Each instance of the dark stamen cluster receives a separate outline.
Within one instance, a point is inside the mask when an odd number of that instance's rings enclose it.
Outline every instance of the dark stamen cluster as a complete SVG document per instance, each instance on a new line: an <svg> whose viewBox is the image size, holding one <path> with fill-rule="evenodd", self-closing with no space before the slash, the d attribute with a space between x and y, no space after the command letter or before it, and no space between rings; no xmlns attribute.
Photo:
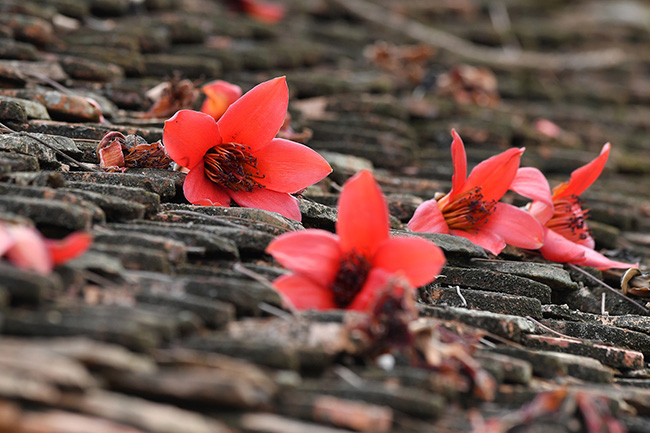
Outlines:
<svg viewBox="0 0 650 433"><path fill-rule="evenodd" d="M445 218L450 228L466 228L475 227L484 224L488 221L488 217L495 211L497 201L493 199L489 201L483 200L484 196L481 191L481 187L478 186L466 192L453 203L445 209Z"/></svg>
<svg viewBox="0 0 650 433"><path fill-rule="evenodd" d="M371 264L366 257L353 251L344 256L341 260L339 270L331 287L334 295L334 302L341 308L345 308L350 304L361 290L371 268Z"/></svg>
<svg viewBox="0 0 650 433"><path fill-rule="evenodd" d="M257 158L252 155L250 147L244 146L237 143L223 143L208 150L204 157L204 168L206 176L212 181L224 187L237 191L242 190L250 192L255 188L263 188L265 187L256 180L265 178L257 169Z"/></svg>

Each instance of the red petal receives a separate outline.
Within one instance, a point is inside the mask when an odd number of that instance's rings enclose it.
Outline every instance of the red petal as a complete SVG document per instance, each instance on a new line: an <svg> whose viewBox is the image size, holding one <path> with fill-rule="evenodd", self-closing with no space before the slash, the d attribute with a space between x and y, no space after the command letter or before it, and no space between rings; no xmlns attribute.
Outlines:
<svg viewBox="0 0 650 433"><path fill-rule="evenodd" d="M308 278L319 285L329 287L334 281L339 269L342 255L338 236L324 230L314 229L308 229L284 234L277 237L268 245L266 252L272 255L274 259L284 267L301 276Z"/></svg>
<svg viewBox="0 0 650 433"><path fill-rule="evenodd" d="M438 233L449 234L449 228L439 208L436 200L432 199L424 202L419 205L410 221L408 223L408 227L411 231L416 232Z"/></svg>
<svg viewBox="0 0 650 433"><path fill-rule="evenodd" d="M388 284L392 274L380 268L372 268L368 275L361 290L346 309L355 311L370 312L374 306L377 296L384 287Z"/></svg>
<svg viewBox="0 0 650 433"><path fill-rule="evenodd" d="M521 155L525 149L511 148L480 163L472 170L463 188L464 192L475 187L480 187L483 195L482 200L488 202L492 200L498 201L510 187L517 173L519 166Z"/></svg>
<svg viewBox="0 0 650 433"><path fill-rule="evenodd" d="M528 249L539 249L543 243L544 235L542 227L538 221L529 213L521 209L506 203L497 203L495 212L490 216L487 223L480 227L480 230L487 230L492 232L503 238L506 243L518 247Z"/></svg>
<svg viewBox="0 0 650 433"><path fill-rule="evenodd" d="M229 190L228 193L232 199L241 206L245 207L256 208L278 213L288 218L301 221L301 215L298 204L298 200L289 194L274 191L267 188L256 188L249 192L245 191L237 191Z"/></svg>
<svg viewBox="0 0 650 433"><path fill-rule="evenodd" d="M10 226L9 230L15 242L13 246L6 252L6 256L11 263L20 268L32 270L45 275L51 273L53 265L51 256L45 245L44 239L40 233L35 229L31 227L21 226Z"/></svg>
<svg viewBox="0 0 650 433"><path fill-rule="evenodd" d="M50 253L54 265L58 265L74 259L80 256L90 248L93 238L89 233L83 232L75 232L60 240L55 240L45 239L45 244Z"/></svg>
<svg viewBox="0 0 650 433"><path fill-rule="evenodd" d="M529 204L528 209L529 213L542 224L546 224L553 216L554 212L554 205L549 206L542 202L538 201L534 201Z"/></svg>
<svg viewBox="0 0 650 433"><path fill-rule="evenodd" d="M382 242L389 238L389 219L386 201L380 188L370 171L362 170L344 183L338 202L338 217L336 225L336 229L341 241L342 250L346 252L354 250L367 257L371 257Z"/></svg>
<svg viewBox="0 0 650 433"><path fill-rule="evenodd" d="M526 167L522 167L517 170L517 173L510 187L511 190L527 198L544 204L552 208L553 207L552 196L549 184L546 178L538 168Z"/></svg>
<svg viewBox="0 0 650 433"><path fill-rule="evenodd" d="M217 80L206 84L201 88L206 95L206 98L201 107L201 111L212 116L216 121L220 118L231 104L235 102L242 94L242 90L240 86L221 80Z"/></svg>
<svg viewBox="0 0 650 433"><path fill-rule="evenodd" d="M278 192L293 193L301 190L319 181L331 173L332 169L322 156L307 146L288 140L276 138L253 154L257 159L257 169L266 177L260 181L268 188Z"/></svg>
<svg viewBox="0 0 650 433"><path fill-rule="evenodd" d="M383 243L378 249L373 258L372 265L385 270L391 273L401 273L409 282L414 287L419 287L427 284L434 280L439 274L445 262L445 256L441 249L436 245L426 239L414 237L394 237Z"/></svg>
<svg viewBox="0 0 650 433"><path fill-rule="evenodd" d="M8 227L4 224L0 223L0 258L15 244L15 240L10 231Z"/></svg>
<svg viewBox="0 0 650 433"><path fill-rule="evenodd" d="M455 130L453 128L451 132L453 139L451 147L452 155L453 172L452 179L452 188L449 194L450 202L454 199L456 194L462 191L467 177L467 162L465 149L462 140Z"/></svg>
<svg viewBox="0 0 650 433"><path fill-rule="evenodd" d="M224 188L208 179L205 175L203 161L201 160L196 166L192 168L186 176L183 186L184 196L190 203L198 205L205 205L207 204L228 207L230 204L230 197Z"/></svg>
<svg viewBox="0 0 650 433"><path fill-rule="evenodd" d="M100 163L100 168L105 169L112 167L125 167L125 161L121 143L115 139L111 144L104 147L98 150L98 154Z"/></svg>
<svg viewBox="0 0 650 433"><path fill-rule="evenodd" d="M562 263L568 262L577 264L583 262L585 257L584 248L565 238L561 235L543 226L544 234L544 245L539 249L545 259L552 261Z"/></svg>
<svg viewBox="0 0 650 433"><path fill-rule="evenodd" d="M269 3L252 0L244 3L246 13L252 17L262 22L269 24L274 24L282 20L285 14L285 10L283 6L279 4Z"/></svg>
<svg viewBox="0 0 650 433"><path fill-rule="evenodd" d="M462 230L453 229L449 232L454 235L463 237L491 252L492 254L497 255L505 248L506 244L502 237L488 230L478 230L470 232Z"/></svg>
<svg viewBox="0 0 650 433"><path fill-rule="evenodd" d="M588 188L598 177L601 173L606 163L610 150L610 143L606 143L603 147L599 156L589 163L573 171L569 181L556 186L553 190L553 197L556 198L572 196L578 196Z"/></svg>
<svg viewBox="0 0 650 433"><path fill-rule="evenodd" d="M316 284L312 281L297 275L283 275L274 280L273 284L278 291L287 298L294 307L299 310L307 310L311 309L322 310L336 309L338 308L334 301L332 292L328 288Z"/></svg>
<svg viewBox="0 0 650 433"><path fill-rule="evenodd" d="M578 263L581 266L590 266L596 268L600 270L604 270L612 268L621 268L625 269L630 268L638 268L638 264L631 264L612 260L608 258L594 250L581 245L577 245L581 248L585 255L583 260Z"/></svg>
<svg viewBox="0 0 650 433"><path fill-rule="evenodd" d="M250 146L254 152L258 147L269 143L276 135L283 123L288 108L288 89L285 77L279 77L260 84L256 86L232 104L218 121L219 131L224 142L232 142Z"/></svg>
<svg viewBox="0 0 650 433"><path fill-rule="evenodd" d="M171 118L165 121L162 140L167 153L175 162L183 167L191 168L197 165L203 158L208 149L217 145L221 144L219 129L216 123L212 117L204 113L190 110L180 110Z"/></svg>

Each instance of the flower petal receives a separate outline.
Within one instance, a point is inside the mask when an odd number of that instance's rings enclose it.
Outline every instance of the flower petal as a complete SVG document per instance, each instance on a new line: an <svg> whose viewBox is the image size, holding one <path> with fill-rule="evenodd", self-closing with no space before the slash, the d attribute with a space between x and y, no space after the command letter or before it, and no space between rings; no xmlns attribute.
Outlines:
<svg viewBox="0 0 650 433"><path fill-rule="evenodd" d="M442 213L438 207L438 202L434 199L426 201L419 205L410 221L408 223L408 227L411 231L415 232L438 233L449 234L449 228Z"/></svg>
<svg viewBox="0 0 650 433"><path fill-rule="evenodd" d="M389 238L389 219L387 205L382 192L370 171L362 170L344 183L338 202L338 218L336 224L336 230L340 238L342 250L348 252L353 250L370 258L382 242Z"/></svg>
<svg viewBox="0 0 650 433"><path fill-rule="evenodd" d="M230 197L224 188L208 179L205 175L203 161L201 160L196 166L192 168L186 176L183 186L184 196L190 203L198 205L204 205L208 204L228 207L230 204Z"/></svg>
<svg viewBox="0 0 650 433"><path fill-rule="evenodd" d="M537 201L532 201L528 206L528 212L538 221L542 224L546 224L553 216L554 212L554 205L549 206L543 202Z"/></svg>
<svg viewBox="0 0 650 433"><path fill-rule="evenodd" d="M51 273L53 266L52 259L45 245L44 239L40 232L33 227L21 226L9 226L9 230L15 242L13 246L6 251L6 256L9 261L19 268L32 270L44 275Z"/></svg>
<svg viewBox="0 0 650 433"><path fill-rule="evenodd" d="M423 238L411 237L393 237L384 242L378 249L375 254L372 261L373 267L377 267L385 270L393 274L399 272L406 278L413 287L419 287L427 284L434 280L439 274L445 262L445 256L441 249L433 243Z"/></svg>
<svg viewBox="0 0 650 433"><path fill-rule="evenodd" d="M451 132L453 139L451 147L453 168L452 183L452 188L449 194L449 200L452 202L456 194L462 191L467 177L467 161L465 149L462 140L455 130L453 128Z"/></svg>
<svg viewBox="0 0 650 433"><path fill-rule="evenodd" d="M480 246L495 255L497 255L505 248L506 244L503 238L499 235L491 231L487 230L464 231L464 230L451 229L450 234L466 238L475 244Z"/></svg>
<svg viewBox="0 0 650 433"><path fill-rule="evenodd" d="M512 205L504 203L497 203L493 214L489 216L488 222L479 228L479 230L488 230L502 237L507 244L527 249L538 249L542 246L544 237L543 229L538 221L529 213Z"/></svg>
<svg viewBox="0 0 650 433"><path fill-rule="evenodd" d="M44 239L45 244L51 256L53 264L58 265L74 259L82 255L90 248L93 238L88 232L75 232L60 240Z"/></svg>
<svg viewBox="0 0 650 433"><path fill-rule="evenodd" d="M578 264L585 260L585 248L567 239L561 235L543 226L544 234L544 243L540 250L544 258L548 260L561 263L565 263L565 262Z"/></svg>
<svg viewBox="0 0 650 433"><path fill-rule="evenodd" d="M285 77L279 77L259 84L246 93L229 107L217 123L223 142L232 142L250 146L253 152L260 146L269 143L276 135L283 123L287 111L289 95Z"/></svg>
<svg viewBox="0 0 650 433"><path fill-rule="evenodd" d="M574 196L578 196L588 188L600 175L607 161L611 147L610 143L606 143L603 147L599 156L587 164L573 171L569 181L556 186L553 190L553 197L556 198Z"/></svg>
<svg viewBox="0 0 650 433"><path fill-rule="evenodd" d="M266 250L280 264L294 273L309 279L321 286L329 287L334 281L339 269L342 256L338 236L324 230L316 229L308 229L282 234L271 241Z"/></svg>
<svg viewBox="0 0 650 433"><path fill-rule="evenodd" d="M261 22L269 24L274 24L282 20L285 14L285 10L282 4L264 2L256 0L249 0L244 3L244 9L247 14Z"/></svg>
<svg viewBox="0 0 650 433"><path fill-rule="evenodd" d="M230 197L241 206L245 207L256 208L278 213L288 218L301 221L301 212L300 212L297 199L289 194L275 191L265 188L254 188L251 192L240 190L242 191L227 190Z"/></svg>
<svg viewBox="0 0 650 433"><path fill-rule="evenodd" d="M336 309L339 307L335 304L332 291L328 287L321 286L306 278L296 275L290 274L281 276L274 280L273 285L296 309L301 310L311 310L309 309L322 310Z"/></svg>
<svg viewBox="0 0 650 433"><path fill-rule="evenodd" d="M229 106L237 100L242 94L242 90L240 86L221 80L217 80L205 84L202 89L206 96L201 108L201 112L208 114L217 120L222 116Z"/></svg>
<svg viewBox="0 0 650 433"><path fill-rule="evenodd" d="M5 253L15 244L15 240L10 231L7 225L0 223L0 257L4 256Z"/></svg>
<svg viewBox="0 0 650 433"><path fill-rule="evenodd" d="M362 288L351 303L346 309L355 311L370 312L374 306L377 297L381 290L387 286L392 275L392 274L380 268L375 268L370 271Z"/></svg>
<svg viewBox="0 0 650 433"><path fill-rule="evenodd" d="M257 159L257 170L266 177L259 182L268 188L278 192L293 193L303 189L319 181L331 173L332 168L322 156L307 146L289 140L276 138L253 154Z"/></svg>
<svg viewBox="0 0 650 433"><path fill-rule="evenodd" d="M539 169L531 167L522 167L517 170L516 175L510 187L511 190L527 198L544 204L552 208L553 206L552 195L548 181Z"/></svg>
<svg viewBox="0 0 650 433"><path fill-rule="evenodd" d="M498 201L510 187L517 173L519 166L521 154L524 152L524 148L511 148L497 155L491 157L479 163L471 172L462 190L467 191L480 186L483 196L482 200L488 202L492 200Z"/></svg>
<svg viewBox="0 0 650 433"><path fill-rule="evenodd" d="M190 168L196 166L203 158L208 149L217 145L221 144L219 129L216 123L212 117L204 113L190 110L180 110L171 118L165 121L162 140L167 154L179 165Z"/></svg>
<svg viewBox="0 0 650 433"><path fill-rule="evenodd" d="M604 270L612 268L621 268L625 269L630 268L638 268L638 264L631 264L612 260L592 249L579 245L584 253L585 254L584 259L578 263L581 266L590 266L596 268L600 270Z"/></svg>

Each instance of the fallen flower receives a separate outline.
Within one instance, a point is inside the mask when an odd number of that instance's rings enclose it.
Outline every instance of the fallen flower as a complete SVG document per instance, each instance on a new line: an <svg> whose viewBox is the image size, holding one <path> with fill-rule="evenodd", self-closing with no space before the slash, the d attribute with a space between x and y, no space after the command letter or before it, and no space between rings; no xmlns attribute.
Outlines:
<svg viewBox="0 0 650 433"><path fill-rule="evenodd" d="M87 251L93 239L87 232L75 232L60 240L45 239L38 230L30 226L18 225L0 222L0 257L6 258L17 267L34 271L44 275L50 274L55 266L66 262L80 256Z"/></svg>
<svg viewBox="0 0 650 433"><path fill-rule="evenodd" d="M282 234L274 239L265 250L282 265L294 273L276 278L273 285L298 309L344 309L369 311L374 304L375 299L393 275L401 275L412 288L427 284L435 279L445 262L444 255L438 246L420 237L389 237L389 218L386 201L378 185L369 171L363 170L345 182L339 198L336 234L318 229L310 229Z"/></svg>
<svg viewBox="0 0 650 433"><path fill-rule="evenodd" d="M243 12L250 16L252 18L264 23L270 24L274 24L282 20L285 14L285 8L280 4L270 3L257 0L227 0L227 3L235 10Z"/></svg>
<svg viewBox="0 0 650 433"><path fill-rule="evenodd" d="M231 199L241 206L257 208L277 212L289 218L301 220L297 199L291 195L321 180L333 170L317 152L306 146L286 139L274 138L284 121L288 105L288 90L285 77L279 77L259 84L233 103L217 122L207 114L189 110L181 110L164 123L163 142L168 155L178 164L189 169L183 188L186 199L194 204L229 206Z"/></svg>
<svg viewBox="0 0 650 433"><path fill-rule="evenodd" d="M149 144L141 137L133 135L124 136L120 131L109 131L102 138L97 147L96 152L102 170L110 172L125 172L127 168L154 168L165 169L169 167L172 161L166 153L164 148L159 141Z"/></svg>
<svg viewBox="0 0 650 433"><path fill-rule="evenodd" d="M224 114L228 107L238 99L242 94L242 90L240 86L221 80L217 80L205 84L201 89L205 93L206 98L202 104L200 111L210 115L217 121Z"/></svg>
<svg viewBox="0 0 650 433"><path fill-rule="evenodd" d="M591 235L586 222L588 211L581 208L582 203L579 197L601 174L610 152L610 143L605 143L599 156L589 163L573 171L569 181L556 186L551 193L550 187L545 177L538 169L531 167L520 168L511 186L512 190L534 201L529 206L529 211L542 225L544 233L544 243L540 250L544 258L551 261L569 263L601 269L634 267L639 266L611 260L594 250L595 242Z"/></svg>
<svg viewBox="0 0 650 433"><path fill-rule="evenodd" d="M525 149L512 148L479 163L466 179L467 164L464 146L460 136L452 129L452 161L454 169L451 191L447 194L424 202L416 210L408 225L411 231L450 234L466 238L496 255L502 251L506 244L528 249L536 249L542 246L543 232L541 226L529 213L512 205L498 202L509 188L517 172L521 155Z"/></svg>
<svg viewBox="0 0 650 433"><path fill-rule="evenodd" d="M180 75L176 75L168 81L161 83L145 93L154 102L147 112L142 115L143 118L166 118L171 116L179 110L184 109L192 108L199 96L199 92L195 87L192 81L185 79L180 79Z"/></svg>

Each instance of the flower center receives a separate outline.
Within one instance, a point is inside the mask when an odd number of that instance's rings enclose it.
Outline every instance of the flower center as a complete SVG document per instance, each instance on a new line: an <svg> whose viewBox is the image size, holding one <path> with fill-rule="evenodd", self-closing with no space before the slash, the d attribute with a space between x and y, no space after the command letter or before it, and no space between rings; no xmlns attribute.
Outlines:
<svg viewBox="0 0 650 433"><path fill-rule="evenodd" d="M204 156L204 168L206 176L212 181L222 186L230 189L236 191L242 190L250 192L255 188L264 188L265 186L259 183L256 179L262 179L266 176L260 174L257 168L257 158L253 156L250 150L252 148L236 143L223 143L209 149Z"/></svg>
<svg viewBox="0 0 650 433"><path fill-rule="evenodd" d="M495 211L496 200L485 201L481 190L481 186L477 186L465 192L447 205L442 212L449 228L466 230L475 228L484 224L488 221L488 216Z"/></svg>
<svg viewBox="0 0 650 433"><path fill-rule="evenodd" d="M371 263L366 257L354 251L348 253L341 259L339 270L331 287L336 305L341 308L346 308L354 299L361 290L371 268Z"/></svg>
<svg viewBox="0 0 650 433"><path fill-rule="evenodd" d="M586 221L589 210L583 210L581 206L583 203L577 196L573 195L572 196L553 200L554 210L553 217L545 224L548 228L560 234L571 241L578 243L590 238L590 232L587 226Z"/></svg>

